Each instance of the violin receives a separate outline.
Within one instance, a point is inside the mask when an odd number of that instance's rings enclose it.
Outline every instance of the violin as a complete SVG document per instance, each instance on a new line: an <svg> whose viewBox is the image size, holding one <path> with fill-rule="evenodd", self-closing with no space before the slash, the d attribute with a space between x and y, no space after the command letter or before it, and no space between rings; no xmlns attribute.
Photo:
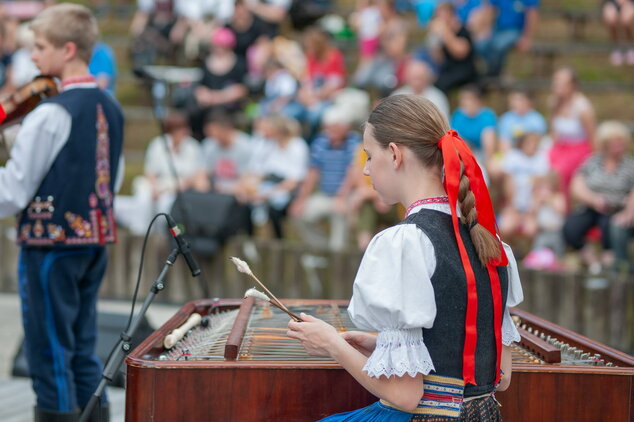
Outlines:
<svg viewBox="0 0 634 422"><path fill-rule="evenodd" d="M6 117L0 125L0 129L19 122L43 100L54 96L59 93L56 82L52 76L40 75L35 77L32 81L19 88L8 97L0 102L0 106L5 110Z"/></svg>

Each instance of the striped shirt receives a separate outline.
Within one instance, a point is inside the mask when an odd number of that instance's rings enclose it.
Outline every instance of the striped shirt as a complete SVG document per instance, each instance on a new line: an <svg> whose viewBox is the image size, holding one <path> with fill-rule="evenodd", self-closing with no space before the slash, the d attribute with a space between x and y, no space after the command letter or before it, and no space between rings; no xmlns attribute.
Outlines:
<svg viewBox="0 0 634 422"><path fill-rule="evenodd" d="M613 172L608 172L603 165L603 155L598 153L589 157L579 170L585 181L588 188L595 192L605 196L609 205L618 209L623 206L629 193L634 189L634 158L630 156L625 156L618 167Z"/></svg>
<svg viewBox="0 0 634 422"><path fill-rule="evenodd" d="M310 167L318 170L320 174L320 182L319 187L322 192L330 196L334 196L339 189L345 177L347 169L354 158L359 144L361 140L358 133L351 131L340 146L334 147L329 139L322 133L311 143L310 162Z"/></svg>

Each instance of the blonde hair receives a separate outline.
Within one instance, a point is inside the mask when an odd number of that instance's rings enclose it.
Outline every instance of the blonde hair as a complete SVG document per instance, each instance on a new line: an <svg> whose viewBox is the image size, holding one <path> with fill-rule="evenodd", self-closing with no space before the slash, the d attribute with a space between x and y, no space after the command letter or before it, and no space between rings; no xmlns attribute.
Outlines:
<svg viewBox="0 0 634 422"><path fill-rule="evenodd" d="M614 120L610 120L601 123L598 127L596 133L596 146L598 150L603 151L605 150L607 142L611 139L621 137L629 144L630 144L632 137L630 132L626 125L621 122Z"/></svg>
<svg viewBox="0 0 634 422"><path fill-rule="evenodd" d="M54 47L59 48L70 42L74 43L77 48L77 56L86 63L90 63L93 47L97 40L99 35L98 26L96 20L88 8L82 5L67 3L63 3L47 8L37 15L30 25L35 34L41 35L47 39Z"/></svg>
<svg viewBox="0 0 634 422"><path fill-rule="evenodd" d="M299 123L295 119L278 114L274 114L265 118L269 123L280 136L284 139L286 139L298 136L300 134L301 130Z"/></svg>
<svg viewBox="0 0 634 422"><path fill-rule="evenodd" d="M432 168L444 169L442 152L438 146L438 142L449 129L449 125L447 119L432 102L419 96L413 95L395 95L386 98L372 111L367 122L375 138L382 148L387 148L390 142L404 146L411 150L425 167ZM477 213L474 194L471 189L469 179L464 172L464 166L461 161L460 187L458 193L458 203L461 213L460 221L470 227L470 234L478 255L480 262L484 265L501 256L499 241L483 226L477 223Z"/></svg>

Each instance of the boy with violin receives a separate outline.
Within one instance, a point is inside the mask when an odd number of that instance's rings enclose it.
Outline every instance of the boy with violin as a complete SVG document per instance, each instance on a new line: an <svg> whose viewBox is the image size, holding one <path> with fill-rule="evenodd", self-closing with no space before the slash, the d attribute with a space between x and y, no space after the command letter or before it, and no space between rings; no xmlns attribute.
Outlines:
<svg viewBox="0 0 634 422"><path fill-rule="evenodd" d="M17 213L17 242L21 246L18 273L27 360L37 398L34 420L39 421L75 421L100 383L102 367L94 351L96 336L96 308L97 294L107 263L106 244L117 241L112 206L122 150L123 120L121 109L110 96L100 90L88 70L92 49L98 35L97 22L85 6L66 3L44 9L30 25L36 35L32 58L42 73L61 80L61 93L41 102L25 117L6 165L0 168L0 218ZM109 418L105 397L90 417L94 420L105 421Z"/></svg>

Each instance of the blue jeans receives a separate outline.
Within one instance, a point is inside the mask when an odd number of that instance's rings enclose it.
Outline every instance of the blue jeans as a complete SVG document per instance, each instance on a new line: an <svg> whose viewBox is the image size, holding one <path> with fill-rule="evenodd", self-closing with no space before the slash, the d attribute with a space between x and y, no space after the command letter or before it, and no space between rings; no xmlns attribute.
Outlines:
<svg viewBox="0 0 634 422"><path fill-rule="evenodd" d="M475 47L477 53L485 62L487 66L486 76L499 76L502 70L507 54L517 42L521 36L521 31L518 29L509 29L499 30L495 29L490 38L476 42Z"/></svg>
<svg viewBox="0 0 634 422"><path fill-rule="evenodd" d="M101 380L102 364L94 352L96 340L96 304L98 291L107 265L107 251L103 247L41 248L23 247L20 254L18 272L27 361L37 399L36 408L57 412L72 412L85 407ZM106 401L104 394L102 404Z"/></svg>

